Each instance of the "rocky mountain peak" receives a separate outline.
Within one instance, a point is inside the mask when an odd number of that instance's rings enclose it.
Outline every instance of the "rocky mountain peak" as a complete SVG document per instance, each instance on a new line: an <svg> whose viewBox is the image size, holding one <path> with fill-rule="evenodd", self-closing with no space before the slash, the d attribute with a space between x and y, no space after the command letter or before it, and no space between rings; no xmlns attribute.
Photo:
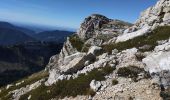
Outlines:
<svg viewBox="0 0 170 100"><path fill-rule="evenodd" d="M141 14L139 18L136 22L134 27L138 28L136 29L141 29L141 28L150 26L153 29L158 26L162 26L165 25L170 24L170 1L168 0L159 0L154 6L150 7L143 12Z"/></svg>
<svg viewBox="0 0 170 100"><path fill-rule="evenodd" d="M94 30L100 29L104 23L105 24L108 23L110 20L106 17L102 15L96 14L92 14L94 15L89 16L86 18L85 19L82 24L81 24L79 29L77 33L81 39L86 40L95 36L97 33L94 33Z"/></svg>
<svg viewBox="0 0 170 100"><path fill-rule="evenodd" d="M119 20L116 20L110 19L102 15L98 14L92 14L92 15L87 17L80 26L80 27L77 33L79 37L83 40L88 40L88 39L97 37L98 35L105 34L109 34L122 33L123 31L133 25L130 23Z"/></svg>

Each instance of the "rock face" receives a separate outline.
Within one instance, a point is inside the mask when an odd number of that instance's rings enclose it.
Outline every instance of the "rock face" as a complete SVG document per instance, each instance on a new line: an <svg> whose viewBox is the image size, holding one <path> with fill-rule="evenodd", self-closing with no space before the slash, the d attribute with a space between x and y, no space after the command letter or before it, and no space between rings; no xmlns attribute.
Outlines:
<svg viewBox="0 0 170 100"><path fill-rule="evenodd" d="M74 48L73 47L68 37L67 40L63 46L63 48L60 53L59 56L58 64L61 65L62 65L62 63L65 57L73 54L77 52L77 50L78 49Z"/></svg>
<svg viewBox="0 0 170 100"><path fill-rule="evenodd" d="M77 33L78 33L79 37L84 40L86 40L90 38L95 37L98 33L94 31L96 31L101 28L103 24L107 24L110 20L106 17L102 15L95 14L93 15L92 15L86 18L84 22L81 24L80 28Z"/></svg>
<svg viewBox="0 0 170 100"><path fill-rule="evenodd" d="M116 42L120 42L128 40L133 38L139 36L143 35L159 26L161 26L170 25L170 1L168 0L159 0L155 6L149 8L143 12L142 12L140 17L139 18L133 26L125 30L123 35L119 36L116 41Z"/></svg>
<svg viewBox="0 0 170 100"><path fill-rule="evenodd" d="M165 87L168 87L170 84L170 71L169 73L170 67L170 41L168 42L163 44L156 47L155 46L154 52L150 53L147 57L143 59L143 61L146 65L146 68L151 74L152 72L153 78L157 79L158 82Z"/></svg>
<svg viewBox="0 0 170 100"><path fill-rule="evenodd" d="M96 14L94 14L86 18L82 24L81 25L77 33L82 40L88 40L88 39L96 37L101 34L114 34L116 31L116 33L120 33L124 31L127 28L131 26L132 26L132 24L118 20L113 20L109 19L106 17L102 15Z"/></svg>
<svg viewBox="0 0 170 100"><path fill-rule="evenodd" d="M170 1L168 0L159 0L155 6L149 8L143 12L142 12L140 17L135 24L137 27L138 28L142 28L147 25L148 26L152 26L153 28L159 25L163 25L170 24L170 15L169 17L170 11Z"/></svg>

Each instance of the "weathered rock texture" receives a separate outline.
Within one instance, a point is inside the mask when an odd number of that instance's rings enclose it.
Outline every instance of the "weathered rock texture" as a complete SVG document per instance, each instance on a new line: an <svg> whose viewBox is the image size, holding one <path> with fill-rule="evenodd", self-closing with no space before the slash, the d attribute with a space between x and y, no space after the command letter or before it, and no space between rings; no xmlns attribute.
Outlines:
<svg viewBox="0 0 170 100"><path fill-rule="evenodd" d="M125 41L133 38L139 36L143 35L154 29L159 26L163 26L168 25L170 24L170 1L168 0L159 0L155 6L149 8L143 12L142 12L140 17L139 18L133 26L129 28L124 31L124 34L118 37L116 41L117 42Z"/></svg>

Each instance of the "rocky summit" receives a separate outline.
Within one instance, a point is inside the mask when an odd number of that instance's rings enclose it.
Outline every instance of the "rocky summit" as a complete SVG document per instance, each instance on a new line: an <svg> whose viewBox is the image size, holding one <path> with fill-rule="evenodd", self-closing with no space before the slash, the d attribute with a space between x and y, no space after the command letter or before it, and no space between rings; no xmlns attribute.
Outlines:
<svg viewBox="0 0 170 100"><path fill-rule="evenodd" d="M89 100L170 100L170 0L159 0L156 5L145 10L134 24L114 19L110 19L102 15L94 14L86 18L85 19L76 33L67 38L59 55L52 56L45 70L29 77L6 86L0 89L0 96L1 100L7 100L11 99L16 100Z"/></svg>

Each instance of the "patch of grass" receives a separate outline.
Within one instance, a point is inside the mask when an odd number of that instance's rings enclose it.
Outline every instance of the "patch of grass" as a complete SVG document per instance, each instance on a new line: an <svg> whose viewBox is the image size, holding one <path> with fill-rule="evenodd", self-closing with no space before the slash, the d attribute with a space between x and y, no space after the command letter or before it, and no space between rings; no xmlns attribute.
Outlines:
<svg viewBox="0 0 170 100"><path fill-rule="evenodd" d="M114 79L112 81L112 85L117 85L118 84L118 80Z"/></svg>
<svg viewBox="0 0 170 100"><path fill-rule="evenodd" d="M117 72L118 76L123 77L132 78L135 82L138 76L139 73L140 75L140 73L145 71L143 70L145 69L134 66L128 66L130 67L125 67L119 68Z"/></svg>
<svg viewBox="0 0 170 100"><path fill-rule="evenodd" d="M69 40L74 48L75 48L79 51L81 51L83 47L84 43L78 36L79 35L75 34L71 36L70 35Z"/></svg>
<svg viewBox="0 0 170 100"><path fill-rule="evenodd" d="M170 35L170 26L161 26L163 27L159 27L151 32L145 35L141 36L128 40L124 42L121 42L113 44L103 45L104 50L107 52L111 53L114 48L115 50L115 48L121 51L127 49L129 49L135 47L139 48L140 47L145 45L149 45L152 47L148 50L146 51L150 51L153 50L156 45L157 45L157 41L169 39Z"/></svg>
<svg viewBox="0 0 170 100"><path fill-rule="evenodd" d="M92 95L92 96L96 93L90 89L90 85L89 85L92 80L95 79L96 81L100 81L105 80L105 76L113 72L114 68L110 67L104 67L106 68L101 68L92 70L92 71L87 73L86 75L84 74L79 75L76 79L65 80L59 81L55 84L51 86L48 87L43 85L34 90L33 90L27 94L24 95L20 98L27 98L30 94L31 96L31 100L47 100L53 98L63 98L67 96L68 97L73 96L71 97L76 97L78 95ZM49 91L51 92L46 92Z"/></svg>
<svg viewBox="0 0 170 100"><path fill-rule="evenodd" d="M21 87L25 87L25 86L33 83L43 78L49 77L48 76L48 72L44 71L43 71L36 73L28 77L18 81L14 83L13 82L14 86L12 86L8 89L5 88L7 87L2 87L1 89L2 91L0 93L0 99L4 100L8 99L7 100L9 100L9 98L12 96L7 94L10 93L8 92L21 88ZM21 82L23 81L24 81L24 82L17 86L14 84Z"/></svg>

